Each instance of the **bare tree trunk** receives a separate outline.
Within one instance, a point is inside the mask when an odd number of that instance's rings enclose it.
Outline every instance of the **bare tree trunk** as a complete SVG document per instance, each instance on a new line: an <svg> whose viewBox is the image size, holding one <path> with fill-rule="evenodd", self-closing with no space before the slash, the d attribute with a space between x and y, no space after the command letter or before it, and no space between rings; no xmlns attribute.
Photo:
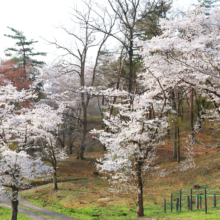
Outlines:
<svg viewBox="0 0 220 220"><path fill-rule="evenodd" d="M177 158L177 126L175 121L174 124L175 122L174 127L174 136L173 151L173 158Z"/></svg>
<svg viewBox="0 0 220 220"><path fill-rule="evenodd" d="M69 155L72 154L72 147L73 147L72 143L71 134L69 137Z"/></svg>
<svg viewBox="0 0 220 220"><path fill-rule="evenodd" d="M180 163L180 129L178 124L177 129L177 162Z"/></svg>
<svg viewBox="0 0 220 220"><path fill-rule="evenodd" d="M63 149L65 148L64 140L63 142L62 140L59 136L58 139Z"/></svg>
<svg viewBox="0 0 220 220"><path fill-rule="evenodd" d="M14 187L13 186L12 191L13 197L11 201L11 220L17 220L18 209L18 205L19 201L17 200L18 196L18 188Z"/></svg>
<svg viewBox="0 0 220 220"><path fill-rule="evenodd" d="M167 138L170 139L170 126L168 126L167 129ZM165 114L168 119L170 112L168 111L167 110Z"/></svg>
<svg viewBox="0 0 220 220"><path fill-rule="evenodd" d="M54 190L58 190L57 177L56 167L54 167L53 179L54 189Z"/></svg>
<svg viewBox="0 0 220 220"><path fill-rule="evenodd" d="M178 87L177 98L177 116L178 120L177 127L177 161L179 164L180 160L180 128L179 124L180 112L180 92Z"/></svg>
<svg viewBox="0 0 220 220"><path fill-rule="evenodd" d="M64 150L65 146L65 133L63 131L63 142L62 147Z"/></svg>
<svg viewBox="0 0 220 220"><path fill-rule="evenodd" d="M137 217L143 217L144 215L143 199L143 183L141 170L141 166L142 166L141 162L138 162L137 173L137 185L138 189L137 200Z"/></svg>
<svg viewBox="0 0 220 220"><path fill-rule="evenodd" d="M85 149L85 145L87 130L87 107L85 102L84 101L84 96L86 95L82 94L83 98L81 99L83 100L82 103L82 135L80 147L79 152L77 158L78 159L85 159L84 156Z"/></svg>
<svg viewBox="0 0 220 220"><path fill-rule="evenodd" d="M192 141L195 142L194 135L194 130L193 121L194 117L193 108L193 101L194 91L193 87L191 87L190 94L190 119L191 131Z"/></svg>
<svg viewBox="0 0 220 220"><path fill-rule="evenodd" d="M12 207L11 214L11 220L17 220L18 208L18 200L14 201L12 199L11 204L11 209Z"/></svg>
<svg viewBox="0 0 220 220"><path fill-rule="evenodd" d="M175 119L174 122L174 136L173 151L173 158L177 158L177 142L176 144L177 140L177 124L176 120L178 119ZM174 92L173 90L172 95L173 106L172 106L174 111L178 110L176 108L175 92L175 90Z"/></svg>
<svg viewBox="0 0 220 220"><path fill-rule="evenodd" d="M183 105L181 105L181 119L183 123L184 112Z"/></svg>
<svg viewBox="0 0 220 220"><path fill-rule="evenodd" d="M130 32L130 40L129 53L128 51L129 57L129 81L128 92L131 93L132 93L132 89L133 77L133 33L131 29Z"/></svg>
<svg viewBox="0 0 220 220"><path fill-rule="evenodd" d="M148 112L149 110L148 116L148 120L151 120L152 118L152 110L150 106L149 108Z"/></svg>

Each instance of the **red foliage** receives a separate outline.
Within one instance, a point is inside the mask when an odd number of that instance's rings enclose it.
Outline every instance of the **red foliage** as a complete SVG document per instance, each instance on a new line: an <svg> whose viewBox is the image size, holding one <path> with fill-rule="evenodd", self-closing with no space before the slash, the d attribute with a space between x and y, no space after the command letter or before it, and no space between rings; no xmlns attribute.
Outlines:
<svg viewBox="0 0 220 220"><path fill-rule="evenodd" d="M16 61L11 61L11 60L3 63L0 67L0 83L1 85L5 85L9 83L12 83L18 90L25 89L29 88L31 81L28 76L27 71L20 67L18 65Z"/></svg>

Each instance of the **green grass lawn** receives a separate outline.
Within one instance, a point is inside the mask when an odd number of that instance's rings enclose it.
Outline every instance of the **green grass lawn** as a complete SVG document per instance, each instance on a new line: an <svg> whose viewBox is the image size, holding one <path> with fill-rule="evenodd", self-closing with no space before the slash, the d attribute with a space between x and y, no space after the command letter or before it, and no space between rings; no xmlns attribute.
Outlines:
<svg viewBox="0 0 220 220"><path fill-rule="evenodd" d="M128 209L127 207L113 206L108 206L108 208L104 207L83 208L79 209L75 208L68 208L70 209L64 208L59 204L58 203L52 206L53 205L46 205L41 202L34 200L30 200L28 201L34 204L51 210L57 212L79 219L90 220L96 220L101 219L116 220L125 219L127 220L132 219L136 219L136 214L135 209Z"/></svg>
<svg viewBox="0 0 220 220"><path fill-rule="evenodd" d="M10 220L11 218L11 209L9 208L1 207L0 205L0 220ZM31 218L29 218L19 213L18 214L18 220L31 220Z"/></svg>
<svg viewBox="0 0 220 220"><path fill-rule="evenodd" d="M166 214L164 213L158 214L156 219L164 219L180 220L216 220L220 219L220 209L219 207L217 208L209 208L208 212L206 215L204 209L200 210L187 211L185 210L181 212L177 212L175 211L171 213L172 212L170 212Z"/></svg>

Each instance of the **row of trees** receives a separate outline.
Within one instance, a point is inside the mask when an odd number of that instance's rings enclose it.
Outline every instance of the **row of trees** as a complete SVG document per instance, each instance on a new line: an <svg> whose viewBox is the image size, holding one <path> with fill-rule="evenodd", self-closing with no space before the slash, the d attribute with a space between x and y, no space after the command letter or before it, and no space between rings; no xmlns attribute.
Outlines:
<svg viewBox="0 0 220 220"><path fill-rule="evenodd" d="M27 41L23 33L13 28L9 28L15 35L5 35L16 40L15 48L7 48L6 55L12 57L10 60L2 62L1 67L0 108L0 187L1 195L11 200L12 210L11 220L16 220L18 211L18 190L32 187L29 181L37 178L50 178L53 174L54 185L54 189L58 189L57 182L57 160L62 160L66 159L67 155L65 151L57 145L59 134L59 129L62 124L62 113L66 105L54 106L50 105L49 99L40 100L42 92L40 91L41 83L37 78L40 72L40 68L45 63L32 58L37 55L45 55L45 53L34 53L32 47L35 41ZM50 166L44 164L45 160L49 162ZM9 51L14 52L9 55Z"/></svg>

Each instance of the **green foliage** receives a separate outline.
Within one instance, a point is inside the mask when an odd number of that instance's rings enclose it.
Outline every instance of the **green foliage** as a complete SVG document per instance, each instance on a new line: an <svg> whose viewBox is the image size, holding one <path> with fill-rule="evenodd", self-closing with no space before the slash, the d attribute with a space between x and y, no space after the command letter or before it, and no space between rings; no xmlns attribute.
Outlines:
<svg viewBox="0 0 220 220"><path fill-rule="evenodd" d="M35 41L33 40L27 41L26 37L24 36L23 32L22 32L10 27L7 27L15 34L13 35L3 35L5 36L13 39L16 40L15 47L7 48L5 51L5 55L12 58L15 61L22 67L25 69L26 69L27 65L29 65L33 67L35 66L40 67L45 64L43 61L39 61L35 59L33 59L33 57L38 56L46 56L46 53L40 52L33 52L33 47L32 49L33 44L37 43L39 41Z"/></svg>
<svg viewBox="0 0 220 220"><path fill-rule="evenodd" d="M167 14L170 9L172 5L172 0L161 0L160 2L159 0L154 12L152 13L148 13L146 17L143 19L138 21L137 24L137 37L141 40L150 40L152 37L157 36L162 34L162 31L159 25L159 19L162 18L166 18Z"/></svg>
<svg viewBox="0 0 220 220"><path fill-rule="evenodd" d="M38 97L34 100L36 102L40 101L41 99L45 99L48 97L46 95L43 91L39 91L38 93Z"/></svg>
<svg viewBox="0 0 220 220"><path fill-rule="evenodd" d="M210 109L208 108L211 107L212 103L211 102L206 99L208 98L203 97L199 96L201 97L197 97L195 101L195 103L194 112L198 115L196 116L200 116L202 110Z"/></svg>

